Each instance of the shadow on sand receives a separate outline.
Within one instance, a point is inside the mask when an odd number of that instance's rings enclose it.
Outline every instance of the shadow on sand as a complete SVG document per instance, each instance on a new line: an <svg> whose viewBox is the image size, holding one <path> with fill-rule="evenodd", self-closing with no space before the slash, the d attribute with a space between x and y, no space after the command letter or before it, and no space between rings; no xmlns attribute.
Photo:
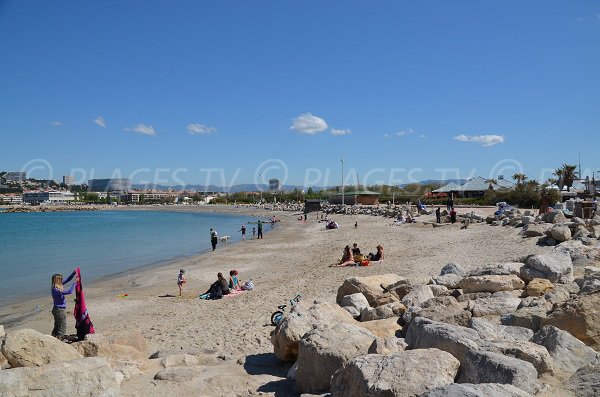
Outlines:
<svg viewBox="0 0 600 397"><path fill-rule="evenodd" d="M277 397L287 397L300 396L295 390L295 382L286 378L287 373L292 364L288 363L283 363L277 359L273 353L264 353L247 356L244 365L245 371L250 375L268 375L280 378L267 383L259 387L257 391L267 393L272 393Z"/></svg>

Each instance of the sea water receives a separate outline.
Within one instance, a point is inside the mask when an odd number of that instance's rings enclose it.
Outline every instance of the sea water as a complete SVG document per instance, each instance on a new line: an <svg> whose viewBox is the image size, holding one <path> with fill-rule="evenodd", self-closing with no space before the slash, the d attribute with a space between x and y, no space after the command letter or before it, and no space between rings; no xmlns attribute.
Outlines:
<svg viewBox="0 0 600 397"><path fill-rule="evenodd" d="M120 210L108 211L49 212L43 213L0 213L0 306L25 298L50 293L50 278L53 273L61 273L65 278L79 265L85 283L143 266L194 255L211 248L209 230L213 228L218 231L219 236L230 235L232 243L241 240L240 226L256 219L252 217L201 212ZM246 225L247 235L251 238L252 225ZM173 274L173 279L165 282L176 280L177 274Z"/></svg>

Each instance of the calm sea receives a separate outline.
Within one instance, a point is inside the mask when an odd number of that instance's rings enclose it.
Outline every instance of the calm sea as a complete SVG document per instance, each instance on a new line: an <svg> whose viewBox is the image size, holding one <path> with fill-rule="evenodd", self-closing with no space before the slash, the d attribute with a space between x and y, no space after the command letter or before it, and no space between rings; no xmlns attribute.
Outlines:
<svg viewBox="0 0 600 397"><path fill-rule="evenodd" d="M115 211L36 213L22 213L0 214L0 306L31 296L41 295L49 291L50 278L53 273L61 273L66 277L77 266L81 267L86 282L142 266L197 254L210 248L209 229L214 227L220 236L229 235L232 242L241 240L240 228L243 224L257 219L246 216L216 214L212 213L120 210ZM246 225L250 238L253 225Z"/></svg>

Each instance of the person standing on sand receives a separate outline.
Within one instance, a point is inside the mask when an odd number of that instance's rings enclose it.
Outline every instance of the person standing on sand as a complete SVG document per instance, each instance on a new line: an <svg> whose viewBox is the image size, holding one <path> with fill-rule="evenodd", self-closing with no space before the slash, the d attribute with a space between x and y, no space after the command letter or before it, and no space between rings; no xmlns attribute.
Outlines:
<svg viewBox="0 0 600 397"><path fill-rule="evenodd" d="M242 235L242 240L245 240L246 229L245 225L242 225L241 229L240 230L240 231Z"/></svg>
<svg viewBox="0 0 600 397"><path fill-rule="evenodd" d="M210 236L212 248L213 251L215 251L218 241L218 234L216 230L213 230L211 227L210 232Z"/></svg>
<svg viewBox="0 0 600 397"><path fill-rule="evenodd" d="M65 295L72 294L79 280L77 277L75 281L67 291L64 291L64 285L71 281L76 274L74 270L63 283L63 276L60 274L54 274L51 279L52 288L51 292L53 300L53 306L52 313L54 320L54 326L51 335L61 340L66 334L66 300Z"/></svg>
<svg viewBox="0 0 600 397"><path fill-rule="evenodd" d="M450 212L450 216L451 222L452 224L456 223L456 216L457 214L453 207Z"/></svg>
<svg viewBox="0 0 600 397"><path fill-rule="evenodd" d="M441 223L441 210L439 206L438 206L435 212L436 214L436 221L438 224Z"/></svg>
<svg viewBox="0 0 600 397"><path fill-rule="evenodd" d="M183 285L184 284L186 283L185 274L185 270L181 268L177 278L177 283L179 290L179 296L181 299L182 295Z"/></svg>
<svg viewBox="0 0 600 397"><path fill-rule="evenodd" d="M257 225L258 233L257 237L258 239L262 239L263 237L262 222L259 220Z"/></svg>

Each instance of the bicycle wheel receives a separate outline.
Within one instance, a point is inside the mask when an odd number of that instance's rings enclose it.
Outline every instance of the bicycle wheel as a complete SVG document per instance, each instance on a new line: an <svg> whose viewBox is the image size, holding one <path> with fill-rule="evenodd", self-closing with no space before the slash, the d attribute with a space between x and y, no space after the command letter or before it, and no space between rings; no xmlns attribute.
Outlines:
<svg viewBox="0 0 600 397"><path fill-rule="evenodd" d="M277 311L273 313L271 317L271 321L272 325L277 326L281 321L283 317L284 313L281 311Z"/></svg>

